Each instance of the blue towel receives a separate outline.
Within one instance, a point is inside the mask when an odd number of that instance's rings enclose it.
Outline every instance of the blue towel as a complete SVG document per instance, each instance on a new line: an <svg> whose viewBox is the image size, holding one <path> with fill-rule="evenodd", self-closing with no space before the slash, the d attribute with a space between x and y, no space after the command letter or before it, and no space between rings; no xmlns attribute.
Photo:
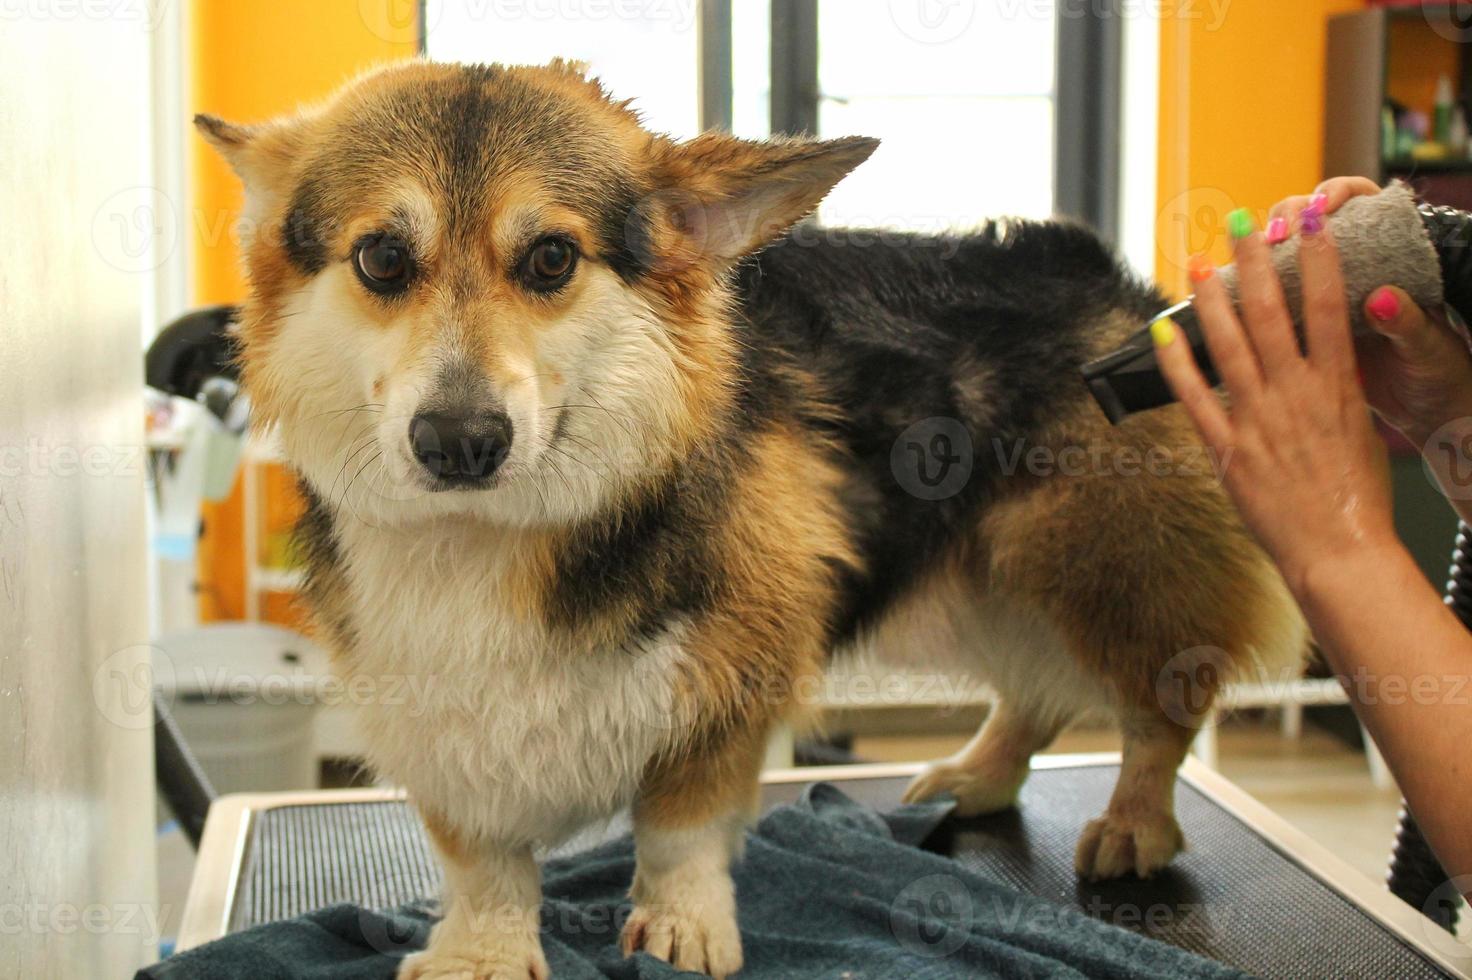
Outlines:
<svg viewBox="0 0 1472 980"><path fill-rule="evenodd" d="M904 806L884 815L851 800L832 784L811 786L798 803L773 809L748 836L745 855L734 870L745 959L741 980L820 978L863 980L979 978L1238 978L1242 973L1004 886L918 846L950 812L947 802ZM339 904L295 919L256 927L182 953L138 973L139 980L181 980L187 978L274 980L392 979L400 958L422 947L432 921L426 905L383 912ZM544 869L543 944L555 980L674 978L679 972L642 952L628 959L618 953L617 935L630 910L626 894L634 865L633 843L627 836L573 856L549 862Z"/></svg>

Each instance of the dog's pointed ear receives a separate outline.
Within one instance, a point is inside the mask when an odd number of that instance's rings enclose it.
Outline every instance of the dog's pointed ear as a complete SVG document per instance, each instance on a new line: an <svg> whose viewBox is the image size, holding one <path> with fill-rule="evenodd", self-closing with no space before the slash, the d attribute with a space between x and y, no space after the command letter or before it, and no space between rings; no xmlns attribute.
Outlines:
<svg viewBox="0 0 1472 980"><path fill-rule="evenodd" d="M290 172L301 143L298 126L293 119L253 125L231 123L212 115L199 114L194 117L195 125L207 142L216 149L244 184L248 197L262 199L281 189Z"/></svg>
<svg viewBox="0 0 1472 980"><path fill-rule="evenodd" d="M660 142L654 169L664 198L662 209L675 252L685 252L688 259L731 263L767 244L813 210L839 180L867 159L879 145L877 138L851 137L820 141L796 140L749 141L710 131L685 143Z"/></svg>

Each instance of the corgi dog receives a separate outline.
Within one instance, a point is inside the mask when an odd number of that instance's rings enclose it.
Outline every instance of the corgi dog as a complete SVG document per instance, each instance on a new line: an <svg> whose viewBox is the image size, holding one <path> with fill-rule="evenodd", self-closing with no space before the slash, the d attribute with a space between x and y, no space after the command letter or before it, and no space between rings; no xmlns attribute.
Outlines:
<svg viewBox="0 0 1472 980"><path fill-rule="evenodd" d="M408 62L360 77L320 107L249 126L201 115L196 124L244 182L248 294L239 328L240 363L258 424L274 429L308 503L302 529L313 618L348 686L417 675L417 700L369 699L359 712L372 766L408 791L444 866L443 916L400 978L544 977L537 854L589 824L630 808L638 861L621 945L718 978L736 974L743 960L730 868L758 799L758 775L769 733L809 714L804 697L833 654L858 651L985 676L998 698L977 738L918 777L907 799L953 794L963 815L1010 807L1036 753L1081 712L1107 710L1124 730L1123 772L1106 811L1082 830L1076 866L1087 878L1156 872L1183 846L1172 808L1174 776L1195 731L1180 714L1238 668L1294 664L1305 649L1304 625L1274 568L1245 532L1178 408L1107 424L1078 373L1164 304L1083 227L1026 220L940 237L825 229L800 221L878 145L872 138L746 141L712 131L682 143L653 133L574 63L513 67ZM1161 683L1184 650L1218 651L1201 684Z"/></svg>

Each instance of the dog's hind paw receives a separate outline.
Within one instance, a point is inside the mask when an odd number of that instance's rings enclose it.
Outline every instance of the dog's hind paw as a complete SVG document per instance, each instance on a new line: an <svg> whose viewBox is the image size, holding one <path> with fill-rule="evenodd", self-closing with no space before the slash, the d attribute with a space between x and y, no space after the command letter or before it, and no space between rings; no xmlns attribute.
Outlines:
<svg viewBox="0 0 1472 980"><path fill-rule="evenodd" d="M741 939L734 914L702 914L698 905L687 908L636 906L624 927L621 938L621 949L626 956L642 950L680 970L704 973L718 980L728 977L739 971L742 965Z"/></svg>
<svg viewBox="0 0 1472 980"><path fill-rule="evenodd" d="M1026 772L1025 767L1019 775L1002 779L980 774L948 761L933 763L914 778L903 794L902 801L906 803L923 802L945 794L953 796L957 803L956 813L960 816L978 816L1006 810L1015 806Z"/></svg>
<svg viewBox="0 0 1472 980"><path fill-rule="evenodd" d="M1134 817L1106 814L1089 822L1085 827L1078 844L1075 861L1076 872L1087 880L1103 880L1117 878L1132 873L1141 878L1147 878L1168 864L1185 844L1178 824L1170 814L1157 814Z"/></svg>

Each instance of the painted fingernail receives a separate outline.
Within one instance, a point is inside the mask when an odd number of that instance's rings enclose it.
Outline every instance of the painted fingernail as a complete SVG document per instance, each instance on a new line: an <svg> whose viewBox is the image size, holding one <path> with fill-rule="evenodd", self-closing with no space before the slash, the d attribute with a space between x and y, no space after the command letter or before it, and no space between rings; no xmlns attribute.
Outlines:
<svg viewBox="0 0 1472 980"><path fill-rule="evenodd" d="M1285 217L1274 217L1267 226L1265 236L1267 242L1271 245L1279 244L1289 238L1289 224Z"/></svg>
<svg viewBox="0 0 1472 980"><path fill-rule="evenodd" d="M1156 347L1165 347L1173 342L1177 329L1174 321L1167 317L1163 317L1152 322L1150 326L1151 337Z"/></svg>
<svg viewBox="0 0 1472 980"><path fill-rule="evenodd" d="M1313 235L1322 231L1325 221L1325 212L1327 205L1327 196L1323 194L1315 194L1300 214L1300 223L1301 231L1307 235Z"/></svg>
<svg viewBox="0 0 1472 980"><path fill-rule="evenodd" d="M1215 267L1209 258L1204 254L1195 254L1188 260L1188 274L1192 282L1199 283L1209 278L1215 272Z"/></svg>
<svg viewBox="0 0 1472 980"><path fill-rule="evenodd" d="M1256 229L1255 221L1250 211L1245 208L1238 208L1229 213L1227 217L1227 226L1229 233L1234 240L1240 240L1253 234Z"/></svg>
<svg viewBox="0 0 1472 980"><path fill-rule="evenodd" d="M1400 302L1394 291L1387 287L1381 287L1372 295L1367 304L1367 309L1374 318L1382 322L1387 322L1395 318L1400 313Z"/></svg>

